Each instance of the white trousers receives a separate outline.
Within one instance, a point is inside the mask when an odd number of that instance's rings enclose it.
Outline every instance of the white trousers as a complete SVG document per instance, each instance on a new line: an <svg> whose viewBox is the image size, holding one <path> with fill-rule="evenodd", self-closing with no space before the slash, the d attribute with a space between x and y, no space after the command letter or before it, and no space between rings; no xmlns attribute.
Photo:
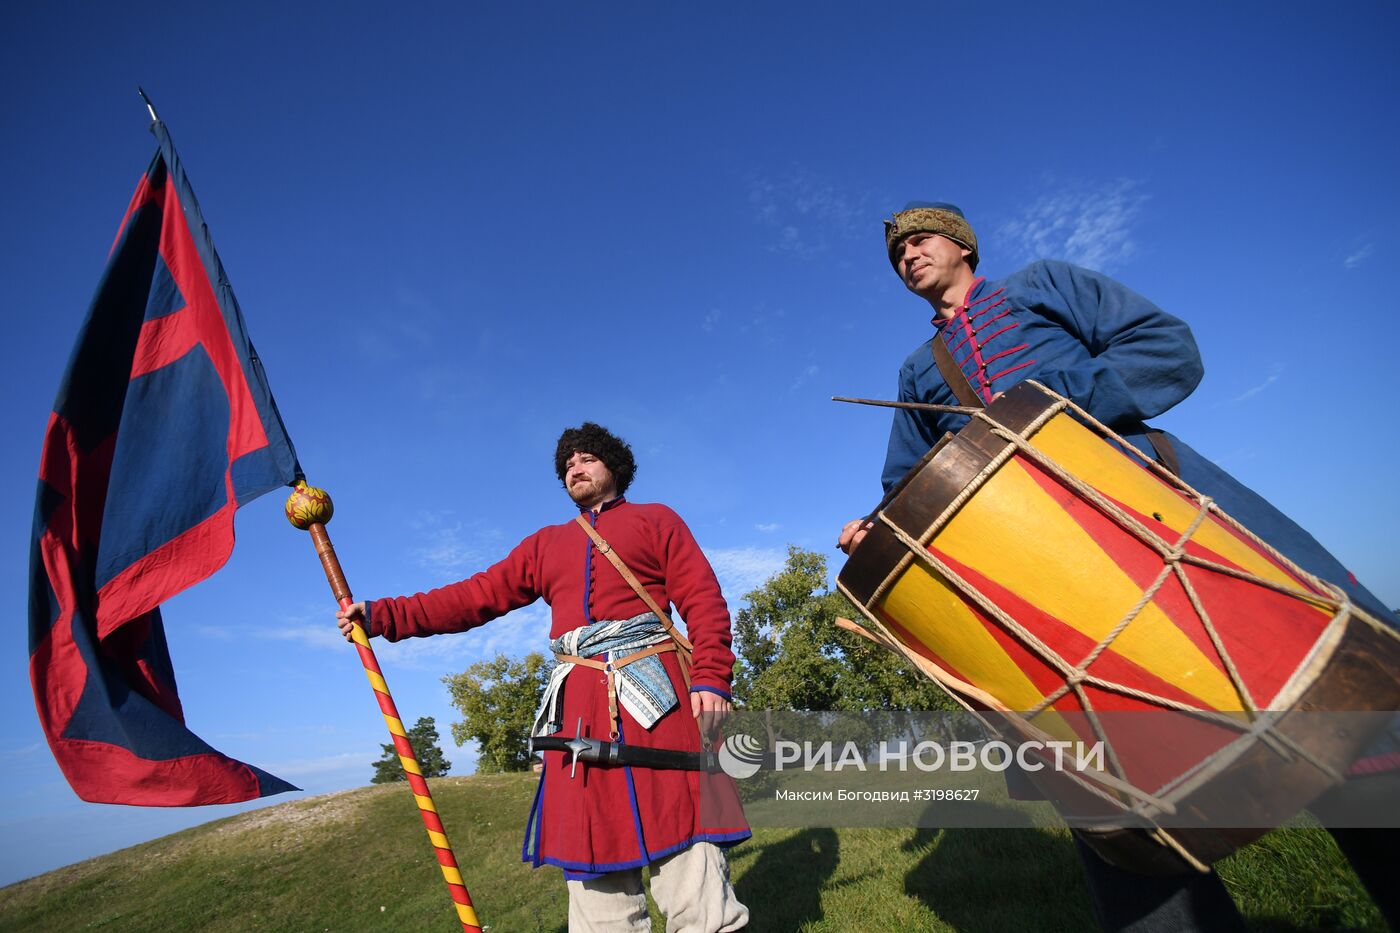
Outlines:
<svg viewBox="0 0 1400 933"><path fill-rule="evenodd" d="M730 883L727 863L721 850L712 843L699 842L686 849L650 864L652 898L667 918L666 933L726 933L742 929L747 924L749 912L737 899ZM608 873L597 879L568 881L570 933L623 933L628 930L649 933L651 927L640 868Z"/></svg>

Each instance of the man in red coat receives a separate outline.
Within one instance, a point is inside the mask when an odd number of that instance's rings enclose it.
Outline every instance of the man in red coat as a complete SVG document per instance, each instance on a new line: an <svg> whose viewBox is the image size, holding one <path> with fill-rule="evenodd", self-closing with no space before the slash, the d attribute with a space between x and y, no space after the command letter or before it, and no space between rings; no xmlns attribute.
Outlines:
<svg viewBox="0 0 1400 933"><path fill-rule="evenodd" d="M733 661L729 612L712 569L682 518L664 505L630 503L623 496L636 470L630 446L600 426L589 422L563 432L556 449L555 471L586 522L622 561L658 608L677 607L694 654L687 681L672 635L576 519L540 529L517 545L504 560L469 578L426 593L354 604L337 615L348 639L352 620L388 640L465 631L543 597L552 609L551 649L561 661L540 711L534 734L576 734L648 748L701 752L700 720L710 729L729 712ZM651 864L653 898L668 917L668 929L710 933L742 929L749 913L733 894L722 849L750 836L732 781L725 774L580 763L572 769L563 752L548 751L521 853L526 862L561 866L568 880L571 930L650 930L640 868ZM634 654L646 655L611 674L587 662L610 663Z"/></svg>

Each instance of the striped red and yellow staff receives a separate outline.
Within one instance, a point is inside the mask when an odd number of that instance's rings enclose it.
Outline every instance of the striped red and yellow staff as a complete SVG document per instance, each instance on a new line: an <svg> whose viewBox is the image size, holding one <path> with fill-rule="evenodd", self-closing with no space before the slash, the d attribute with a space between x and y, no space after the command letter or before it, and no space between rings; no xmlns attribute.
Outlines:
<svg viewBox="0 0 1400 933"><path fill-rule="evenodd" d="M470 898L412 746L363 628L355 622L352 636L410 786L465 933L480 933L481 929ZM327 492L301 481L285 504L287 518L296 527L310 532L329 584L342 610L352 604L353 599L325 527L333 514L333 504Z"/></svg>

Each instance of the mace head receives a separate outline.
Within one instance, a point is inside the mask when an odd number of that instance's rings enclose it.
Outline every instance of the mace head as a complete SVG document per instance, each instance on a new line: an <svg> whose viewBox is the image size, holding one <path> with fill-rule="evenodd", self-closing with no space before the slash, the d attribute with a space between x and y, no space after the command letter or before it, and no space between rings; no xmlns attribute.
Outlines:
<svg viewBox="0 0 1400 933"><path fill-rule="evenodd" d="M298 529L307 530L314 524L327 524L333 516L333 504L330 496L325 490L310 486L303 480L299 480L286 502L285 513L289 522Z"/></svg>

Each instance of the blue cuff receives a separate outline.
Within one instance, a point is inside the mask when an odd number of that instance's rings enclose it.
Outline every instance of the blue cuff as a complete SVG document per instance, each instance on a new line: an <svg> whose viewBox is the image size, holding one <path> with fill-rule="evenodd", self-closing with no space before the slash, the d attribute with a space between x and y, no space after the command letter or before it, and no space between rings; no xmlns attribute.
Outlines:
<svg viewBox="0 0 1400 933"><path fill-rule="evenodd" d="M727 700L733 700L730 693L721 689L707 686L700 685L698 686L691 686L690 693L703 692L712 693L720 696Z"/></svg>

